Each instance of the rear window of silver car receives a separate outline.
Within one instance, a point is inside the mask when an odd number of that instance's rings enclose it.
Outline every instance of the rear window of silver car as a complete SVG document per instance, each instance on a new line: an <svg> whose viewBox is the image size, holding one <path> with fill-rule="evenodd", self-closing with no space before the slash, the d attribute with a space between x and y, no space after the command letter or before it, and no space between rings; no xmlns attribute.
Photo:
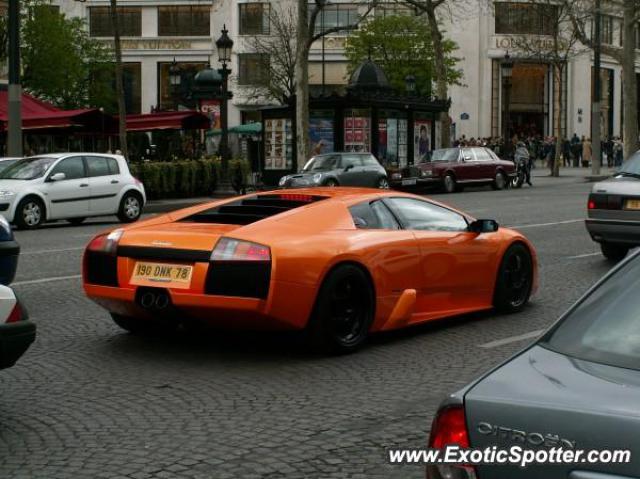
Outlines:
<svg viewBox="0 0 640 479"><path fill-rule="evenodd" d="M640 370L640 294L640 255L636 255L633 260L626 263L612 276L598 287L582 301L542 341L541 345L563 354L580 359L625 368Z"/></svg>

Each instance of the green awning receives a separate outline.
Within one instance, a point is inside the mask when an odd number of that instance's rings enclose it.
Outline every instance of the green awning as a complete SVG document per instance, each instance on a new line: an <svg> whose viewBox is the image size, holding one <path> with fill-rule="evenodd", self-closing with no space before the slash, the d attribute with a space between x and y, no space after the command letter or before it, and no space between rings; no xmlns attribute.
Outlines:
<svg viewBox="0 0 640 479"><path fill-rule="evenodd" d="M262 126L260 122L251 123L239 125L229 128L229 133L242 134L253 135L257 135L261 134ZM222 131L221 129L215 129L207 132L206 135L209 136L214 136L221 135Z"/></svg>

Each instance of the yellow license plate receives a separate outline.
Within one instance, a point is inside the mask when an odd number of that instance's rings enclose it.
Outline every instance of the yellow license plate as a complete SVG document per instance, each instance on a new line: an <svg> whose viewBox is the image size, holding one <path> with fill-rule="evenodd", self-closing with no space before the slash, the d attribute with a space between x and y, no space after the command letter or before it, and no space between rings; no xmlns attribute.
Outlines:
<svg viewBox="0 0 640 479"><path fill-rule="evenodd" d="M152 285L185 289L190 287L193 270L193 266L187 265L147 262L136 262L130 283L134 285Z"/></svg>
<svg viewBox="0 0 640 479"><path fill-rule="evenodd" d="M640 200L634 199L632 200L626 200L625 207L625 209L632 210L640 210Z"/></svg>

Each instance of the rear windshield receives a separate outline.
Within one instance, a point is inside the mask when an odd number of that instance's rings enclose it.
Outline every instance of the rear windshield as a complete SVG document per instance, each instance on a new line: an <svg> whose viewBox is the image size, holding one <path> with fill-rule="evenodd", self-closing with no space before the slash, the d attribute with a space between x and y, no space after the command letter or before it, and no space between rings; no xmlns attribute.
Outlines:
<svg viewBox="0 0 640 479"><path fill-rule="evenodd" d="M626 175L631 176L640 177L640 152L637 152L632 156L622 165L617 173L624 176Z"/></svg>
<svg viewBox="0 0 640 479"><path fill-rule="evenodd" d="M434 150L431 157L431 161L436 162L442 161L443 162L453 162L457 161L459 154L459 148L449 148L447 149L440 149Z"/></svg>
<svg viewBox="0 0 640 479"><path fill-rule="evenodd" d="M636 255L634 260L627 263L605 282L584 299L550 334L542 340L541 345L566 355L589 361L621 367L640 370L640 293L640 256Z"/></svg>

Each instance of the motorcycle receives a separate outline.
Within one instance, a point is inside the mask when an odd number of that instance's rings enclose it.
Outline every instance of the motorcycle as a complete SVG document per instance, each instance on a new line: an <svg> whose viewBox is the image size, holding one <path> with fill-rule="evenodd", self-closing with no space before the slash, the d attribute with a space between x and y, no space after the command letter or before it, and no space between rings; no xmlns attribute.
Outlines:
<svg viewBox="0 0 640 479"><path fill-rule="evenodd" d="M516 174L512 177L511 182L511 188L521 188L525 181L527 171L527 165L528 159L524 157L515 157L514 161L516 169Z"/></svg>

